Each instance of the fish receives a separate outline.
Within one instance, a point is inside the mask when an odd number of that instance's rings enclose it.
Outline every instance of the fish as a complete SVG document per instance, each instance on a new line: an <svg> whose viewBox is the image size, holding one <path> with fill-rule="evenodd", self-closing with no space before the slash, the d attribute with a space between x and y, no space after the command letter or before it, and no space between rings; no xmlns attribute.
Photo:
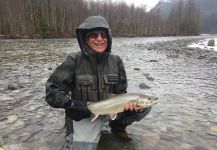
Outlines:
<svg viewBox="0 0 217 150"><path fill-rule="evenodd" d="M119 94L112 96L111 97L101 101L93 103L89 103L87 106L87 107L91 112L92 113L91 117L91 121L93 121L97 119L99 115L110 115L111 120L115 120L117 116L117 113L123 112L124 110L125 105L131 102L136 102L139 110L140 107L147 108L145 107L150 107L157 103L156 101L158 98L142 94L136 93L122 93L124 94Z"/></svg>

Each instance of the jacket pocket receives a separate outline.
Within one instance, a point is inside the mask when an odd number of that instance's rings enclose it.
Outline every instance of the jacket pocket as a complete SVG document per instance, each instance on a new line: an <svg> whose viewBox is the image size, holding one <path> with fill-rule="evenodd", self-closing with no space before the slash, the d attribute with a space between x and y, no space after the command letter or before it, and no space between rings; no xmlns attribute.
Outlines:
<svg viewBox="0 0 217 150"><path fill-rule="evenodd" d="M95 101L95 99L96 99L94 95L98 95L96 93L96 86L94 80L94 76L90 75L80 75L78 76L77 77L77 82L79 87L81 98L81 100L88 102L86 101Z"/></svg>
<svg viewBox="0 0 217 150"><path fill-rule="evenodd" d="M104 83L105 88L105 92L108 93L113 93L113 89L114 85L118 83L118 74L107 74L109 75L104 75L104 81L105 85Z"/></svg>

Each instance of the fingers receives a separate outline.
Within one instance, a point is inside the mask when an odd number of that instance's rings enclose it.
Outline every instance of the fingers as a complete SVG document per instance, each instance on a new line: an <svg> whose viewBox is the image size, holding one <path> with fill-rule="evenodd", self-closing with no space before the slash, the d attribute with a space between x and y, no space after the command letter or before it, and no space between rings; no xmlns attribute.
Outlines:
<svg viewBox="0 0 217 150"><path fill-rule="evenodd" d="M133 111L134 105L133 107L133 103L130 103L129 106L130 106L130 110Z"/></svg>
<svg viewBox="0 0 217 150"><path fill-rule="evenodd" d="M136 102L132 103L134 102L129 102L131 103L126 104L124 108L125 111L130 110L131 111L135 110L137 113L138 109L138 104ZM141 108L140 107L140 109L141 109Z"/></svg>
<svg viewBox="0 0 217 150"><path fill-rule="evenodd" d="M134 102L134 109L137 113L138 109L138 106L136 102Z"/></svg>
<svg viewBox="0 0 217 150"><path fill-rule="evenodd" d="M144 108L145 107L140 106L140 112L142 112Z"/></svg>
<svg viewBox="0 0 217 150"><path fill-rule="evenodd" d="M124 108L125 111L129 110L129 104L126 104Z"/></svg>

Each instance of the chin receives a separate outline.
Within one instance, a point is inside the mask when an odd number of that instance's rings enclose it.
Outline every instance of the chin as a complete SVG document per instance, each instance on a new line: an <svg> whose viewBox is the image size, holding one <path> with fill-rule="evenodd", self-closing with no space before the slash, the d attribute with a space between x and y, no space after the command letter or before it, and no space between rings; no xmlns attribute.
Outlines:
<svg viewBox="0 0 217 150"><path fill-rule="evenodd" d="M106 50L104 49L95 49L95 51L99 53L102 53Z"/></svg>
<svg viewBox="0 0 217 150"><path fill-rule="evenodd" d="M101 51L96 51L99 53L103 53L105 51L103 50Z"/></svg>

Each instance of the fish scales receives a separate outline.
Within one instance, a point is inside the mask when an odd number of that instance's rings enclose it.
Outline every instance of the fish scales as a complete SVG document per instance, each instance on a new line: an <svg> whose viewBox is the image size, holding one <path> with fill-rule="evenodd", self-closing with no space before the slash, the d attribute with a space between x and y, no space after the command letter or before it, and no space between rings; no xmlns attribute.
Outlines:
<svg viewBox="0 0 217 150"><path fill-rule="evenodd" d="M123 94L119 94L111 97L105 100L99 102L93 103L92 103L87 106L88 108L93 114L99 116L97 115L115 114L121 112L125 111L124 110L125 105L131 102L137 102L139 106L145 107L149 107L153 105L154 103L154 98L152 97L141 94L133 93L125 93Z"/></svg>

